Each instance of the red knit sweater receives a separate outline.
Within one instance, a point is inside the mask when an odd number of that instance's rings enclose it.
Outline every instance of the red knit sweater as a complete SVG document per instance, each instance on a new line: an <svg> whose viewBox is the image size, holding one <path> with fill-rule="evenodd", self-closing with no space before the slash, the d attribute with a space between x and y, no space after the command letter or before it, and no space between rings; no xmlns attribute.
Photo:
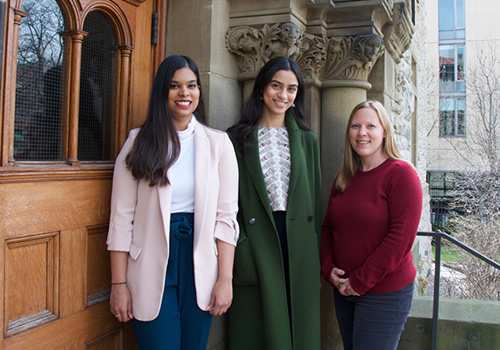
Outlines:
<svg viewBox="0 0 500 350"><path fill-rule="evenodd" d="M376 168L366 172L358 171L343 193L336 192L333 185L329 200L327 212L323 222L321 244L321 263L323 275L328 282L331 271L335 266L347 272L344 277L349 277L352 288L361 295L368 293L376 294L394 292L413 282L415 278L416 272L411 251L421 216L422 206L422 189L417 173L411 165L403 161L387 160Z"/></svg>

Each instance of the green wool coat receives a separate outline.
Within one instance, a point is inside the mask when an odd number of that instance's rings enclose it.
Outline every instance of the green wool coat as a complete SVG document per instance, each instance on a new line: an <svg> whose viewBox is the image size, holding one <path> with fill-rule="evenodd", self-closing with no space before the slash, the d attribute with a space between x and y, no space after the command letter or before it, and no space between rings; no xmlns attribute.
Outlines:
<svg viewBox="0 0 500 350"><path fill-rule="evenodd" d="M320 349L320 270L319 247L322 217L321 204L321 182L319 148L317 139L312 132L300 130L291 114L286 116L286 126L288 131L291 159L291 170L286 217L286 225L289 256L290 296L291 317L289 317L285 279L280 244L267 193L259 157L259 148L257 142L257 131L249 138L253 145L252 149L236 150L239 167L239 211L238 218L241 232L235 254L233 283L234 287L233 303L228 312L228 350L311 350Z"/></svg>

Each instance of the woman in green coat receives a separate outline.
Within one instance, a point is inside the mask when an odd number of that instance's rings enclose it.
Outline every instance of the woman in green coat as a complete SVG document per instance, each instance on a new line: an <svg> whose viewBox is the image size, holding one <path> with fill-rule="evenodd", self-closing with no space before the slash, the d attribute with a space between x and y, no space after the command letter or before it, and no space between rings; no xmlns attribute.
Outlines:
<svg viewBox="0 0 500 350"><path fill-rule="evenodd" d="M321 186L319 148L317 139L305 124L303 110L304 84L300 69L292 59L280 57L271 60L263 66L256 78L253 90L239 122L228 130L235 147L239 166L239 211L238 218L241 232L235 254L233 285L234 292L233 303L228 313L228 350L311 350L320 349L319 289L320 285L319 245L321 227Z"/></svg>

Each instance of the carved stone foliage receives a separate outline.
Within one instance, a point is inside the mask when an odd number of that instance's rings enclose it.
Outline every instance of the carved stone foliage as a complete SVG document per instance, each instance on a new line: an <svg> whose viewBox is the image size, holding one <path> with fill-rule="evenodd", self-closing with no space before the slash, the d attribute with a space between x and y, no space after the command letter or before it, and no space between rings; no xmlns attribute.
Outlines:
<svg viewBox="0 0 500 350"><path fill-rule="evenodd" d="M323 80L367 80L373 66L377 60L383 53L383 49L382 38L375 34L369 34L351 37L330 38L328 46L328 57L323 75Z"/></svg>
<svg viewBox="0 0 500 350"><path fill-rule="evenodd" d="M394 4L393 17L393 23L384 28L385 44L388 53L389 53L396 63L399 63L404 53L410 46L415 29L410 16L409 11L404 2Z"/></svg>
<svg viewBox="0 0 500 350"><path fill-rule="evenodd" d="M316 78L323 64L326 60L326 39L322 37L318 37L304 32L296 25L292 23L286 23L280 24L278 23L271 26L266 24L260 29L245 26L241 26L230 29L226 34L226 45L229 51L239 56L239 68L242 77L253 77L264 64L272 58L281 56L293 58L299 65L306 78Z"/></svg>
<svg viewBox="0 0 500 350"><path fill-rule="evenodd" d="M232 27L226 34L226 45L229 51L239 56L238 60L241 79L253 78L264 64L274 57L283 56L293 58L298 64L305 78L312 80L367 80L373 66L383 52L383 43L382 38L375 34L363 35L354 37L332 38L303 32L299 27L292 23L265 25L260 29L246 26Z"/></svg>

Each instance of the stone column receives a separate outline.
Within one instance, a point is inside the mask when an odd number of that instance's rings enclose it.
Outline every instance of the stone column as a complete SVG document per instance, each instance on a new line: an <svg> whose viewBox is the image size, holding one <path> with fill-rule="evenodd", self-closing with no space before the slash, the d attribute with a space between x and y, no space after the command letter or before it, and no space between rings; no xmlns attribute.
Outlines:
<svg viewBox="0 0 500 350"><path fill-rule="evenodd" d="M367 80L373 66L377 60L383 53L382 38L374 34L369 34L352 37L330 38L328 45L328 59L324 67L321 112L321 136L322 166L324 205L326 209L327 200L333 179L341 167L343 159L346 125L353 107L367 98L367 92L372 86Z"/></svg>
<svg viewBox="0 0 500 350"><path fill-rule="evenodd" d="M239 26L229 29L226 34L226 48L238 57L239 79L243 84L243 101L247 100L252 90L255 77L262 66L272 58L281 56L293 58L297 63L303 75L305 84L305 94L304 109L307 123L316 134L320 137L320 128L321 110L320 106L321 86L320 76L322 68L326 60L326 47L327 41L326 37L314 35L305 32L298 26L291 22L269 25L265 24L259 29L247 26Z"/></svg>
<svg viewBox="0 0 500 350"><path fill-rule="evenodd" d="M324 82L322 92L321 117L321 150L324 203L324 208L326 209L326 202L334 177L340 170L343 160L345 133L347 122L351 112L355 105L366 99L367 91L370 87L369 83L365 82L339 81L332 80Z"/></svg>

